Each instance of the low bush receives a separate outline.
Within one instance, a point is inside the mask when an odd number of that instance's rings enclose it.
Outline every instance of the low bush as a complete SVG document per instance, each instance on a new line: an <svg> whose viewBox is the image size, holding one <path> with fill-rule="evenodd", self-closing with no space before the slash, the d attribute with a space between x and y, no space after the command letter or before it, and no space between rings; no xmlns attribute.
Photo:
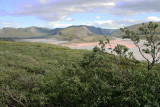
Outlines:
<svg viewBox="0 0 160 107"><path fill-rule="evenodd" d="M0 83L0 106L5 107L5 106L28 107L37 107L69 106L131 106L135 107L146 106L153 106L157 107L160 106L160 79L159 64L155 65L152 70L149 71L143 67L145 67L145 62L139 62L132 67L131 66L132 59L127 60L123 60L119 59L112 55L104 53L94 52L82 50L72 50L68 48L64 48L59 46L49 45L38 43L22 43L7 41L0 41Z"/></svg>

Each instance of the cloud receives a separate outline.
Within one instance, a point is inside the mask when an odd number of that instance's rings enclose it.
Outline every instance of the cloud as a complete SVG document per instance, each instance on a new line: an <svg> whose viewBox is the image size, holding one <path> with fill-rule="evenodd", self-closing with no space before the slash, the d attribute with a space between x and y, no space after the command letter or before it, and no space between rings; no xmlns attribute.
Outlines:
<svg viewBox="0 0 160 107"><path fill-rule="evenodd" d="M105 21L96 21L95 23L99 25L108 24L113 24L113 21L112 20L109 20Z"/></svg>
<svg viewBox="0 0 160 107"><path fill-rule="evenodd" d="M147 13L160 12L160 7L159 9L160 4L160 0L129 0L127 1L128 0L119 2L119 5L117 2L117 6L113 9L110 11L110 13L115 15L122 16L126 16L138 14L145 13Z"/></svg>
<svg viewBox="0 0 160 107"><path fill-rule="evenodd" d="M34 6L32 5L24 5L25 8L32 8Z"/></svg>
<svg viewBox="0 0 160 107"><path fill-rule="evenodd" d="M93 25L97 27L107 28L108 29L116 29L122 27L120 26L123 26L116 21L110 20L107 20L103 21L96 21Z"/></svg>
<svg viewBox="0 0 160 107"><path fill-rule="evenodd" d="M31 2L31 0L28 0L28 2L23 4L15 10L11 12L10 12L12 16L34 16L40 19L47 21L60 21L66 19L64 18L75 13L89 13L93 12L94 13L98 13L100 12L114 15L123 17L126 16L138 14L142 13L146 13L151 12L149 13L156 12L160 12L160 7L159 9L160 1L160 0L36 0ZM0 11L0 14L4 14L4 13ZM98 16L97 19L99 19Z"/></svg>
<svg viewBox="0 0 160 107"><path fill-rule="evenodd" d="M99 27L105 28L108 29L118 29L125 26L128 26L140 23L141 21L142 23L142 20L138 20L128 19L123 19L121 20L116 21L114 20L106 20L96 21L92 23L82 23L82 25L94 26Z"/></svg>
<svg viewBox="0 0 160 107"><path fill-rule="evenodd" d="M116 22L122 25L127 26L140 23L142 22L142 20L138 20L130 19L123 19Z"/></svg>
<svg viewBox="0 0 160 107"><path fill-rule="evenodd" d="M38 3L28 4L21 7L23 8L19 8L13 12L12 13L13 15L24 16L34 16L47 21L57 21L64 20L65 17L72 14L76 13L97 12L106 12L110 9L116 6L116 2L117 0L110 1L106 0L100 0L102 1L96 0L64 0L60 1L52 0L46 1L48 0L40 0L40 2Z"/></svg>
<svg viewBox="0 0 160 107"><path fill-rule="evenodd" d="M96 19L100 19L100 16L96 16Z"/></svg>
<svg viewBox="0 0 160 107"><path fill-rule="evenodd" d="M4 10L0 10L0 16L3 16L8 14L8 12Z"/></svg>
<svg viewBox="0 0 160 107"><path fill-rule="evenodd" d="M47 4L47 0L40 0L40 3L43 4Z"/></svg>
<svg viewBox="0 0 160 107"><path fill-rule="evenodd" d="M67 18L66 21L73 21L73 19L71 18Z"/></svg>
<svg viewBox="0 0 160 107"><path fill-rule="evenodd" d="M83 25L92 26L104 28L109 29L116 29L122 27L123 27L123 25L118 23L117 21L109 20L104 20L102 21L89 22L85 23L77 24L77 27L79 25ZM66 23L61 23L60 21L58 22L48 22L45 26L45 27L54 28L64 28L69 26L73 26L74 25L70 23L64 24Z"/></svg>
<svg viewBox="0 0 160 107"><path fill-rule="evenodd" d="M159 9L160 1L160 0L111 0L113 1L109 0L35 0L39 2L28 3L24 5L21 5L23 6L16 9L16 10L12 12L12 15L25 16L34 16L46 21L60 21L65 19L65 17L75 13L92 13L90 12L97 13L101 12L104 13L108 13L114 15L123 17L126 16L133 15L141 13L146 13L151 12L149 13L156 12L160 12L160 7Z"/></svg>
<svg viewBox="0 0 160 107"><path fill-rule="evenodd" d="M121 6L121 8L125 9L129 9L133 11L138 11L141 12L139 11L146 12L159 12L160 11L159 4L160 6L160 1L158 0L138 0L140 1L128 2L124 5Z"/></svg>
<svg viewBox="0 0 160 107"><path fill-rule="evenodd" d="M82 23L82 25L92 26L104 28L109 29L116 29L122 27L122 25L118 24L117 21L109 20L105 20L101 21L96 21L92 23Z"/></svg>
<svg viewBox="0 0 160 107"><path fill-rule="evenodd" d="M150 21L159 21L159 18L154 16L149 17L143 20L137 20L122 18L126 16L131 16L142 13L147 13L160 12L160 7L159 9L160 1L160 0L36 0L32 3L26 3L20 7L13 11L11 15L20 16L33 16L43 20L49 22L48 26L57 27L64 27L72 25L72 24L63 24L58 21L70 21L74 20L72 18L68 18L69 16L75 13L101 13L99 12L104 13L115 15L119 17L120 15L122 20L115 21L111 20L101 20L100 22L100 16L96 16L95 18L99 20L98 21L91 23L83 23L87 25L92 25L100 27L109 28L118 28L122 26L126 26L143 22ZM0 10L0 15L5 13L4 12ZM111 18L113 18L112 15Z"/></svg>
<svg viewBox="0 0 160 107"><path fill-rule="evenodd" d="M101 20L93 22L88 22L79 24L79 25L83 25L92 26L104 28L109 29L118 29L125 26L128 26L141 23L143 22L154 21L160 21L160 18L153 16L149 16L151 17L147 17L145 20L139 19L140 20L136 19L138 20L132 19L126 19L126 18L119 20ZM60 22L60 21L58 22L50 22L46 25L49 27L54 28L62 28L74 25L70 23L71 24L66 24Z"/></svg>
<svg viewBox="0 0 160 107"><path fill-rule="evenodd" d="M53 22L51 21L58 21L65 20L63 19L67 16L59 15L48 15L50 14L46 15L37 16L38 18L44 20Z"/></svg>
<svg viewBox="0 0 160 107"><path fill-rule="evenodd" d="M160 18L155 16L151 16L147 18L146 17L146 21L152 21L156 22L160 21Z"/></svg>
<svg viewBox="0 0 160 107"><path fill-rule="evenodd" d="M64 28L70 26L72 26L72 24L63 24L59 22L48 22L46 25L46 27L53 28Z"/></svg>
<svg viewBox="0 0 160 107"><path fill-rule="evenodd" d="M19 28L20 26L20 24L15 22L0 22L0 28L9 27Z"/></svg>

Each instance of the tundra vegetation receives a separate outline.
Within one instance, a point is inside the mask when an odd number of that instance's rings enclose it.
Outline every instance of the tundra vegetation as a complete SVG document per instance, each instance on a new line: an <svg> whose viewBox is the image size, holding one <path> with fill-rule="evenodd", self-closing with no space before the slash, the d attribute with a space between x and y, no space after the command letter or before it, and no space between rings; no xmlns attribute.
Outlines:
<svg viewBox="0 0 160 107"><path fill-rule="evenodd" d="M122 37L125 38L130 38L138 49L143 58L147 61L147 68L148 70L152 69L152 68L160 59L160 39L159 35L156 34L156 29L157 29L159 25L157 23L149 22L148 24L144 24L144 23L138 28L138 32L136 32L128 30L128 28L124 27L126 28L121 28L120 30L126 34ZM140 44L140 39L142 38L142 36L145 41L143 44ZM144 55L146 54L148 55L151 57L151 61L148 56Z"/></svg>
<svg viewBox="0 0 160 107"><path fill-rule="evenodd" d="M28 43L9 41L0 41L0 106L5 107L5 106L28 107L38 107L69 106L132 106L136 107L147 106L160 106L160 66L158 63L154 63L154 66L148 71L147 67L147 63L144 61L138 61L133 57L132 53L128 53L128 48L119 44L115 48L108 52L105 51L105 45L109 45L109 41L108 39L105 41L100 41L100 47L95 47L92 51L82 50L74 50L64 47L54 45L39 43ZM116 51L117 55L111 54Z"/></svg>

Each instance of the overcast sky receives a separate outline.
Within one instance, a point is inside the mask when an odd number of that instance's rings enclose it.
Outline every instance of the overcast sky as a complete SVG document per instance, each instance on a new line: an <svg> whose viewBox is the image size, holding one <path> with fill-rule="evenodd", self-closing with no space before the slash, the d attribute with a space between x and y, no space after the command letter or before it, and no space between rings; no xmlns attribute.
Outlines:
<svg viewBox="0 0 160 107"><path fill-rule="evenodd" d="M160 0L0 0L0 28L7 27L28 27L32 26L43 27L54 28L65 27L75 25L89 25L93 26L106 28L111 29L117 29L121 27L127 26L144 22L153 21L160 21Z"/></svg>

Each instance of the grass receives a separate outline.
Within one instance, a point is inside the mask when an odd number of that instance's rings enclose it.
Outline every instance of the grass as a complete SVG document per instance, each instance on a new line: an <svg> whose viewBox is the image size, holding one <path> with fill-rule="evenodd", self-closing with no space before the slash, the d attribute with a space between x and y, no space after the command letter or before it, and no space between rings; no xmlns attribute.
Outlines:
<svg viewBox="0 0 160 107"><path fill-rule="evenodd" d="M68 64L70 61L74 61L75 60L79 57L83 55L83 53L88 52L85 50L72 50L66 47L63 47L49 44L41 43L32 43L22 42L4 41L0 41L0 71L11 71L11 70L15 71L19 71L34 72L34 71L41 72L51 71L54 69L60 70L63 66L64 65Z"/></svg>
<svg viewBox="0 0 160 107"><path fill-rule="evenodd" d="M66 68L66 67L71 65L71 63L79 61L82 57L84 53L88 53L90 51L84 50L75 50L65 47L42 43L18 42L12 41L4 41L0 40L0 106L3 107L11 105L15 105L18 103L13 100L14 104L9 102L13 102L12 101L9 96L11 96L20 101L22 99L20 98L25 99L27 105L30 106L39 106L36 104L40 104L45 102L46 98L44 94L39 92L41 90L45 91L45 90L44 86L55 79L58 75L62 73L60 72ZM40 101L41 102L36 102L36 101ZM49 88L51 87L46 86ZM7 93L7 97L6 96Z"/></svg>
<svg viewBox="0 0 160 107"><path fill-rule="evenodd" d="M111 57L106 54L100 54L93 52L85 50L75 50L65 47L42 43L19 42L11 41L0 41L0 107L14 106L19 107L23 104L18 103L20 102L24 103L28 107L41 107L48 106L46 107L59 106L104 106L117 106L121 105L128 106L133 105L137 107L137 105L142 106L148 104L148 106L151 101L155 101L155 105L159 106L159 88L160 90L159 84L160 82L159 65L155 66L155 70L149 72L144 69L144 63L137 64L134 68L130 69L130 65L134 65L132 63L122 62L122 66L125 65L126 69L122 68Z"/></svg>

